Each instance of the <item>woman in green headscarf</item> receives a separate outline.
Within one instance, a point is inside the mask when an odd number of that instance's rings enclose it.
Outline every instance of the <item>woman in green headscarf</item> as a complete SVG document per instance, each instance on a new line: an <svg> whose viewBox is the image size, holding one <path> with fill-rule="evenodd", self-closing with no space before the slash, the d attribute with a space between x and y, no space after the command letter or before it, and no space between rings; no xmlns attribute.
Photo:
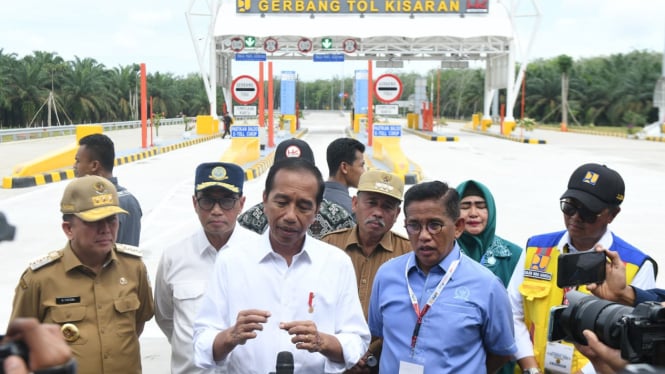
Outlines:
<svg viewBox="0 0 665 374"><path fill-rule="evenodd" d="M456 187L461 199L460 206L461 217L465 220L465 230L458 240L459 245L465 254L486 267L499 277L505 286L507 286L521 253L522 249L515 244L502 238L495 234L496 224L496 208L493 196L485 185L473 180L468 180Z"/></svg>
<svg viewBox="0 0 665 374"><path fill-rule="evenodd" d="M456 189L460 196L460 213L465 222L465 230L458 239L462 252L491 270L501 281L507 287L522 250L519 246L495 235L496 223L496 208L493 196L485 185L473 180L469 180L460 184ZM515 361L513 360L502 366L497 373L502 374L514 374Z"/></svg>

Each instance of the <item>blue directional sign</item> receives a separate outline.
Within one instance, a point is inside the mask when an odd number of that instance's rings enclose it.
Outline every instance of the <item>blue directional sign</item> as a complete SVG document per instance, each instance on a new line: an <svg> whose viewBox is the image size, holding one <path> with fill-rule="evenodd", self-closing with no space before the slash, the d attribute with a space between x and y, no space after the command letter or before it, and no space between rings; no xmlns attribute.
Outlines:
<svg viewBox="0 0 665 374"><path fill-rule="evenodd" d="M231 138L240 137L259 137L259 127L256 125L247 125L239 126L233 125L235 126L231 126Z"/></svg>
<svg viewBox="0 0 665 374"><path fill-rule="evenodd" d="M235 60L238 61L266 61L266 54L264 53L236 53L235 56Z"/></svg>
<svg viewBox="0 0 665 374"><path fill-rule="evenodd" d="M373 129L373 136L396 137L400 137L402 128L401 125L380 125L374 124Z"/></svg>
<svg viewBox="0 0 665 374"><path fill-rule="evenodd" d="M313 54L313 62L344 62L345 60L345 55L343 54Z"/></svg>

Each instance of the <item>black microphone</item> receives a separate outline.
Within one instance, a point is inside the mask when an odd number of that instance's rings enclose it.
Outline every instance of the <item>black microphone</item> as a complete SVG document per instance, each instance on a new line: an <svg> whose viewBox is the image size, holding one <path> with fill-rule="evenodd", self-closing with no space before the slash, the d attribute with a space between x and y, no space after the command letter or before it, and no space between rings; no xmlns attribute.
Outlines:
<svg viewBox="0 0 665 374"><path fill-rule="evenodd" d="M276 363L276 374L294 374L294 363L293 354L288 351L283 351L278 353Z"/></svg>

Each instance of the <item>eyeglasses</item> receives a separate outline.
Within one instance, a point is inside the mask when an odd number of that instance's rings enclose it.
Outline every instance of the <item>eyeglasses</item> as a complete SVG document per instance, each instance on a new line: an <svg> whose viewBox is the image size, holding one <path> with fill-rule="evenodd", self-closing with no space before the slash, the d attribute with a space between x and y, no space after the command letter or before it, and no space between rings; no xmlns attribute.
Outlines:
<svg viewBox="0 0 665 374"><path fill-rule="evenodd" d="M197 198L197 202L200 208L206 211L210 211L214 208L215 204L219 204L220 207L224 210L231 210L239 199L235 197L224 197L220 199L216 199L208 197L201 197Z"/></svg>
<svg viewBox="0 0 665 374"><path fill-rule="evenodd" d="M444 224L440 222L434 221L429 221L425 226L428 233L432 235L435 235L441 232L444 226ZM405 226L406 230L409 235L418 235L421 233L423 226L418 222L408 222Z"/></svg>
<svg viewBox="0 0 665 374"><path fill-rule="evenodd" d="M571 217L578 213L580 219L585 222L591 224L595 223L597 219L602 213L594 213L587 208L583 206L579 207L573 204L567 199L562 199L560 202L560 207L562 212L566 215Z"/></svg>

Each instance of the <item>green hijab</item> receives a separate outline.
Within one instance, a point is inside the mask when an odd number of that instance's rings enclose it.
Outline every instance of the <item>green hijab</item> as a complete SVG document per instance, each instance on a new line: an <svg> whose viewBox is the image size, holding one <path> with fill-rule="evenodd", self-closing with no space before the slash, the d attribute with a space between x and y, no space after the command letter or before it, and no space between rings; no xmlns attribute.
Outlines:
<svg viewBox="0 0 665 374"><path fill-rule="evenodd" d="M500 278L506 286L509 281L522 249L515 244L499 237L495 234L496 224L496 207L494 198L487 187L481 183L473 180L469 180L460 184L456 189L461 198L472 195L479 196L485 199L488 212L488 216L485 228L482 232L477 235L473 235L465 231L458 239L458 241L463 253L487 267Z"/></svg>

